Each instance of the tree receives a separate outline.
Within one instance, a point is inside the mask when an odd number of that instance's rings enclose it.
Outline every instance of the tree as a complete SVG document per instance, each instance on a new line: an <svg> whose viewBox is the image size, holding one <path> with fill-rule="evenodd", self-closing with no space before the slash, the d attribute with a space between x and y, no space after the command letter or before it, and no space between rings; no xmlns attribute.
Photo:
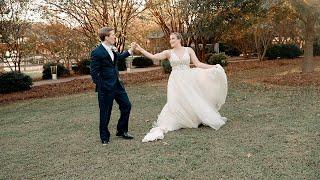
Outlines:
<svg viewBox="0 0 320 180"><path fill-rule="evenodd" d="M37 54L40 54L48 60L46 61L53 61L58 63L62 60L65 64L68 69L71 69L72 60L78 62L82 59L87 57L90 47L88 41L87 43L87 38L81 35L77 35L78 31L74 29L71 29L60 23L55 23L53 22L49 24L41 24L43 23L34 24L30 33L28 36L29 40L29 44L33 44L33 47L37 50Z"/></svg>
<svg viewBox="0 0 320 180"><path fill-rule="evenodd" d="M225 24L225 28L223 30L221 37L221 41L231 45L243 53L244 57L250 57L252 53L256 52L257 50L255 39L257 40L255 34L254 26L260 27L264 27L257 25L257 20L262 17L267 13L263 10L261 5L262 1L261 0L257 1L249 0L247 1L234 1L229 5L224 14L226 14L224 20ZM259 47L260 45L260 38L259 40Z"/></svg>
<svg viewBox="0 0 320 180"><path fill-rule="evenodd" d="M162 1L158 0L148 0L147 3L148 10L151 12L154 17L155 22L157 23L167 37L172 32L179 32L183 34L186 38L185 45L189 46L194 43L195 50L201 60L204 60L205 48L207 43L215 43L220 39L225 27L224 21L226 20L226 9L228 9L229 2L228 0L218 1L206 0L202 1L192 0L166 0ZM200 43L203 46L199 46Z"/></svg>
<svg viewBox="0 0 320 180"><path fill-rule="evenodd" d="M0 15L1 13L0 22L0 35L2 43L2 57L1 61L7 65L12 71L16 71L20 72L22 59L28 54L27 49L23 49L27 46L25 35L30 25L26 17L27 12L31 9L30 4L31 6L31 1L25 0L2 0L0 3ZM7 52L9 52L10 57L3 58L7 55ZM13 64L12 66L11 61Z"/></svg>
<svg viewBox="0 0 320 180"><path fill-rule="evenodd" d="M275 34L275 37L274 42L280 44L292 44L301 45L302 41L302 25L299 19L298 20L298 15L292 7L286 2L285 2L278 5L272 7L271 10L272 15L271 18L273 26L273 30Z"/></svg>
<svg viewBox="0 0 320 180"><path fill-rule="evenodd" d="M185 33L187 29L185 16L182 14L186 11L189 11L185 8L188 6L184 6L186 1L184 0L148 0L146 4L146 6L150 13L153 15L155 23L159 25L163 32L167 38L169 36L171 32L176 32Z"/></svg>
<svg viewBox="0 0 320 180"><path fill-rule="evenodd" d="M256 48L259 60L264 60L265 55L268 48L272 41L275 37L275 26L276 22L274 22L274 16L278 15L279 14L276 7L277 6L263 7L263 3L260 4L261 8L260 11L262 11L263 13L260 12L260 16L256 16L255 18L255 22L252 27L253 32L255 41Z"/></svg>
<svg viewBox="0 0 320 180"><path fill-rule="evenodd" d="M116 44L115 44L119 51L123 51L127 36L127 31L132 21L139 13L143 11L142 4L144 2L132 0L118 0L102 1L94 0L90 1L84 0L46 0L47 4L44 8L44 10L48 16L46 18L58 20L62 23L67 23L71 27L79 26L81 28L75 28L78 30L89 39L90 43L92 47L98 42L97 34L97 30L102 27L106 26L110 26L114 28L117 38Z"/></svg>
<svg viewBox="0 0 320 180"><path fill-rule="evenodd" d="M133 27L128 29L127 34L127 40L130 42L138 42L136 43L143 45L146 49L148 45L149 46L150 41L148 38L151 33L159 31L159 27L158 26L153 20L153 16L148 11L144 11L136 18L133 19L131 23L135 25Z"/></svg>
<svg viewBox="0 0 320 180"><path fill-rule="evenodd" d="M230 6L229 14L230 14L229 26L226 33L223 33L223 40L233 45L243 52L244 56L253 52L257 52L259 60L263 60L265 56L267 48L269 47L271 43L280 43L282 44L293 43L301 46L301 34L300 25L297 18L297 14L287 2L280 0L282 1L264 1L260 0L256 1L246 0L248 1L235 1Z"/></svg>
<svg viewBox="0 0 320 180"><path fill-rule="evenodd" d="M305 73L313 72L314 70L313 53L313 43L314 45L316 30L315 32L316 25L320 20L320 4L318 0L292 0L291 3L298 15L300 20L303 22L304 26L304 38L305 42L304 51L304 61L302 65L302 72Z"/></svg>

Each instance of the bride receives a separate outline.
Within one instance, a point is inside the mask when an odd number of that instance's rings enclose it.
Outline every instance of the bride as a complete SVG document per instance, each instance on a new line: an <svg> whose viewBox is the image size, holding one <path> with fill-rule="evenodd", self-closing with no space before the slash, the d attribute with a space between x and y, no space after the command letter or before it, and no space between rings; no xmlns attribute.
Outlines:
<svg viewBox="0 0 320 180"><path fill-rule="evenodd" d="M145 136L142 142L147 142L159 139L163 139L165 133L183 128L196 128L201 124L209 126L214 129L217 130L226 123L226 118L221 116L218 111L225 102L227 91L227 78L223 68L219 65L210 65L202 63L198 60L195 53L192 48L181 46L182 36L180 33L175 32L170 35L170 44L172 49L155 54L151 54L138 45L136 49L148 58L155 60L163 60L168 59L172 67L172 71L169 77L167 88L167 102L158 117L158 118L150 132ZM191 60L196 67L191 69L189 66Z"/></svg>

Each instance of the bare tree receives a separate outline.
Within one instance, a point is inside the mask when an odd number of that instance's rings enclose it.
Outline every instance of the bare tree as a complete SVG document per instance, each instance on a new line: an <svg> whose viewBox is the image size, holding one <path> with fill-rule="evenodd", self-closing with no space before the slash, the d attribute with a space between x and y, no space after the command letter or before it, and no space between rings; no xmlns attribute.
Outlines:
<svg viewBox="0 0 320 180"><path fill-rule="evenodd" d="M159 25L163 32L166 36L169 36L171 32L176 32L185 33L186 31L186 23L185 25L186 20L184 16L183 8L182 4L184 4L184 1L176 0L148 0L146 4L146 5L148 9L154 17L154 21Z"/></svg>
<svg viewBox="0 0 320 180"><path fill-rule="evenodd" d="M57 20L63 23L67 23L68 25L73 27L78 26L81 33L87 37L90 41L92 47L98 42L97 35L97 30L102 27L106 26L110 26L114 28L117 38L116 45L119 51L123 51L124 46L126 41L127 34L127 30L130 26L133 18L139 15L139 13L143 11L142 4L144 2L132 0L101 0L103 1L95 0L62 0L46 0L47 5L43 8L47 15L47 18Z"/></svg>
<svg viewBox="0 0 320 180"><path fill-rule="evenodd" d="M274 37L274 33L273 28L270 24L259 24L255 26L254 31L255 43L258 55L258 59L263 61L266 54L267 49L271 43Z"/></svg>

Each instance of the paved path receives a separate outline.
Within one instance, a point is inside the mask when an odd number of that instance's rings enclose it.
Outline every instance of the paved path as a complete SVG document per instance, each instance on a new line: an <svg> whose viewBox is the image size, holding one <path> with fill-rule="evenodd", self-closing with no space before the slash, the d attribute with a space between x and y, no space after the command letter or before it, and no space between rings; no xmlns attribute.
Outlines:
<svg viewBox="0 0 320 180"><path fill-rule="evenodd" d="M38 86L46 85L51 84L55 84L60 83L67 82L78 79L88 79L92 77L89 75L83 75L85 76L80 76L64 78L59 79L55 80L44 80L33 82L33 87ZM121 71L118 73L122 74L133 73L144 72L156 70L160 69L161 67L157 66L159 67L140 68L131 69L130 71Z"/></svg>
<svg viewBox="0 0 320 180"><path fill-rule="evenodd" d="M233 63L244 62L259 61L259 59L255 58L250 59L238 58L232 58L228 60L229 63Z"/></svg>

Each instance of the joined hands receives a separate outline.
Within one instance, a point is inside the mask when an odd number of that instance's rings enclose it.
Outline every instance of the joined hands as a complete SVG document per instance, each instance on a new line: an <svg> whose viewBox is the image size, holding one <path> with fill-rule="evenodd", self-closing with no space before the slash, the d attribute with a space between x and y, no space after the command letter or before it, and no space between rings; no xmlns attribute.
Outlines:
<svg viewBox="0 0 320 180"><path fill-rule="evenodd" d="M140 45L135 42L132 42L131 45L131 49L136 50L141 52L141 48L142 49Z"/></svg>

